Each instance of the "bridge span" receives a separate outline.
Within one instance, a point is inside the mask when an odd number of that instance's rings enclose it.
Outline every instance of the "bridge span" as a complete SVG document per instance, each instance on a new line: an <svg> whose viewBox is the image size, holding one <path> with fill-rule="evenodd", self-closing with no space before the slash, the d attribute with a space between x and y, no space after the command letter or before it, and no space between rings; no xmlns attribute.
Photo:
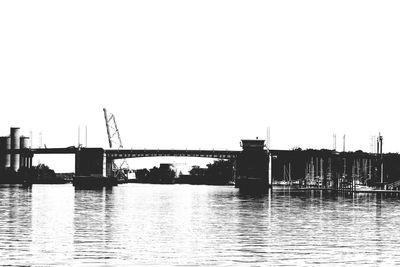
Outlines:
<svg viewBox="0 0 400 267"><path fill-rule="evenodd" d="M281 180L288 181L301 179L310 184L326 187L337 187L346 182L358 181L363 182L367 180L376 181L379 175L382 160L375 154L360 152L341 152L330 150L265 150L261 145L258 151L238 150L220 150L168 149L111 149L76 147L72 146L61 148L28 148L9 150L4 151L8 154L21 156L21 167L32 168L32 156L43 154L69 154L75 156L75 174L85 176L96 174L111 177L115 175L115 167L114 160L119 160L131 158L158 157L192 157L229 160L234 160L236 169L243 172L238 172L241 177L248 177L252 176L261 177L265 180L270 179L265 186L269 186L273 180ZM387 173L393 177L396 173Z"/></svg>
<svg viewBox="0 0 400 267"><path fill-rule="evenodd" d="M236 159L240 152L241 151L219 150L192 150L160 149L106 149L105 152L107 158L114 159L137 158L146 157L195 157L206 158L229 159Z"/></svg>

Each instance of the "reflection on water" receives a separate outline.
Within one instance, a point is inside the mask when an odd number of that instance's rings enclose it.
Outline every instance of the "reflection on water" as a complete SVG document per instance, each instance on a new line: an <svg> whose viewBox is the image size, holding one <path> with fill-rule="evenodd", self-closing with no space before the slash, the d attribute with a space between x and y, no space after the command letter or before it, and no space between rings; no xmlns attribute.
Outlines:
<svg viewBox="0 0 400 267"><path fill-rule="evenodd" d="M400 264L400 201L398 197L383 197L370 194L343 195L315 192L278 191L255 195L242 193L231 187L176 185L153 185L127 184L110 189L96 190L76 190L70 185L34 185L31 189L5 185L0 186L0 256L2 264L17 265L77 264L108 265L133 264L179 264L188 265L223 264L230 265L234 264L311 265L320 263L333 264Z"/></svg>

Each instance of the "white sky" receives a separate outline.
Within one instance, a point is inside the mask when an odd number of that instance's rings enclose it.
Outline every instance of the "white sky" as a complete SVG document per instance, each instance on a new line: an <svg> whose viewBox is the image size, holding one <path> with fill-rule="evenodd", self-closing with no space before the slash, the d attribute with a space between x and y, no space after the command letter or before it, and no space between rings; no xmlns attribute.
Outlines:
<svg viewBox="0 0 400 267"><path fill-rule="evenodd" d="M54 1L0 1L0 135L8 135L10 126L19 126L27 136L32 129L34 136L34 145L38 143L38 133L43 131L43 141L49 148L77 145L77 125L88 125L89 146L108 146L102 107L106 107L115 114L125 147L142 148L192 148L239 149L240 138L265 138L267 126L271 126L271 143L273 149L290 149L297 146L304 148L332 148L332 133L338 134L337 146L341 148L341 136L346 133L346 149L370 151L370 138L380 131L384 137L384 152L400 152L400 129L398 121L400 77L400 1L320 1L265 1L206 0L196 1Z"/></svg>

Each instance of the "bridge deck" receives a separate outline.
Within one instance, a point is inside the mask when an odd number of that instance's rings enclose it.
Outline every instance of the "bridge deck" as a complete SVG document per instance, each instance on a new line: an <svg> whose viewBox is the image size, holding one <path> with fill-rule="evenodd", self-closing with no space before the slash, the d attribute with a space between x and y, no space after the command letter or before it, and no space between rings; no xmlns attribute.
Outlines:
<svg viewBox="0 0 400 267"><path fill-rule="evenodd" d="M105 150L106 156L113 159L131 158L146 157L158 157L162 156L183 157L199 157L210 158L231 159L235 159L240 152L241 151L219 150L185 150L151 149L109 149Z"/></svg>

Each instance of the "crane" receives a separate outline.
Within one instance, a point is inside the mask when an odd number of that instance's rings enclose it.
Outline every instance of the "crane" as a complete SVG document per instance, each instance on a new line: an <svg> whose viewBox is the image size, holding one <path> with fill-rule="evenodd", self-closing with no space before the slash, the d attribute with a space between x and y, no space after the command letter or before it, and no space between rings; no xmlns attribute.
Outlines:
<svg viewBox="0 0 400 267"><path fill-rule="evenodd" d="M115 115L107 111L105 107L103 109L105 120L108 139L110 149L122 149L123 147L121 138L117 125L115 117ZM129 166L126 159L123 159L118 166L115 161L113 161L112 166L112 170L113 176L124 180L125 182L128 178Z"/></svg>

